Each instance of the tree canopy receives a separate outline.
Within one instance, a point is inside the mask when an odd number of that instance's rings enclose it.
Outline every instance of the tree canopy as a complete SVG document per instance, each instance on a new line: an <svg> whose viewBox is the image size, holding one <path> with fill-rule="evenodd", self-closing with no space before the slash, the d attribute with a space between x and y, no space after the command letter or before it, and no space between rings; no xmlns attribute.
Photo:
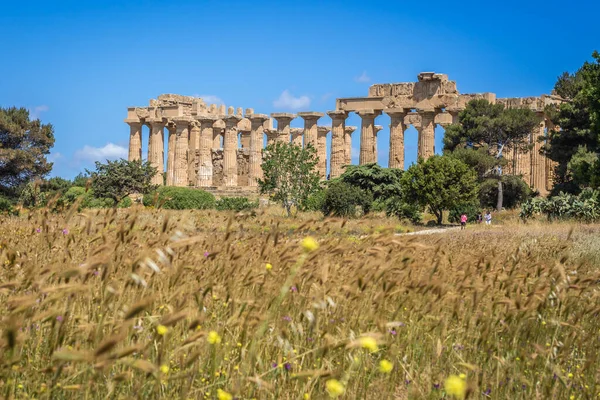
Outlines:
<svg viewBox="0 0 600 400"><path fill-rule="evenodd" d="M264 149L265 157L262 164L263 178L258 181L261 193L269 193L274 201L279 202L284 208L289 217L292 212L292 208L302 209L310 196L319 190L320 177L316 169L317 161L316 150L310 145L304 148L290 143L275 142Z"/></svg>
<svg viewBox="0 0 600 400"><path fill-rule="evenodd" d="M151 183L152 179L157 172L156 168L151 165L150 162L138 160L130 161L121 159L113 161L107 160L106 164L96 162L96 171L91 172L87 171L90 175L91 179L91 187L96 197L113 199L116 205L123 199L128 196L135 193L145 194L157 188Z"/></svg>
<svg viewBox="0 0 600 400"><path fill-rule="evenodd" d="M458 159L447 156L433 156L425 161L421 160L416 164L411 165L403 175L401 181L403 196L408 202L416 203L423 207L428 207L431 213L435 215L438 224L442 224L443 210L449 210L461 204L471 203L477 199L478 189L477 178L473 169Z"/></svg>
<svg viewBox="0 0 600 400"><path fill-rule="evenodd" d="M26 183L33 179L45 177L51 170L53 165L46 158L54 144L54 130L51 124L42 124L39 119L31 120L27 108L0 108L0 191L7 195L12 196L18 195L18 190Z"/></svg>
<svg viewBox="0 0 600 400"><path fill-rule="evenodd" d="M502 167L506 163L503 157L503 153L516 149L522 152L528 152L532 146L529 140L530 135L539 123L539 118L530 108L505 108L503 104L492 104L485 99L471 100L464 110L459 113L457 124L450 125L446 130L444 140L444 150L448 152L456 151L461 148L482 149L496 161L491 165L491 159L475 153L462 152L459 156L470 164L476 162L479 178L496 176L498 179L502 174ZM498 188L497 209L501 209L503 204L502 182L499 178L497 184ZM492 167L487 171L483 170L488 167Z"/></svg>
<svg viewBox="0 0 600 400"><path fill-rule="evenodd" d="M375 201L387 199L401 194L400 180L403 172L401 169L391 168L383 168L375 163L360 165L349 165L340 177L342 181L371 193Z"/></svg>
<svg viewBox="0 0 600 400"><path fill-rule="evenodd" d="M600 183L600 162L597 157L600 152L600 53L594 51L591 62L586 61L575 73L564 72L557 80L555 87L555 93L567 101L557 106L553 105L547 107L546 112L555 126L549 133L549 141L545 148L547 156L556 162L554 194L564 191L576 193L587 187L598 187Z"/></svg>

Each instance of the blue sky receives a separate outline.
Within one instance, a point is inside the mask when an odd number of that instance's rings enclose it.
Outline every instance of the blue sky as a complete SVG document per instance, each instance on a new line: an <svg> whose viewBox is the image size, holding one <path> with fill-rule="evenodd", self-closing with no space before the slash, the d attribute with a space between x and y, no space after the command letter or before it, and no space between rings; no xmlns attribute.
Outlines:
<svg viewBox="0 0 600 400"><path fill-rule="evenodd" d="M56 162L52 175L70 178L99 158L121 156L127 147L129 128L123 123L127 106L146 106L149 99L164 93L216 96L227 105L254 108L256 112L333 110L336 98L365 96L372 83L413 81L421 70L444 73L457 82L459 92L494 92L500 97L534 96L550 92L559 73L576 70L600 45L600 34L596 25L600 2L576 0L570 2L546 1L443 2L355 1L247 2L225 1L2 1L0 16L3 60L0 64L0 106L23 106L55 127L56 142L51 157ZM381 115L375 123L385 126L378 139L379 162L387 167L390 118ZM416 160L416 132L413 127L406 134L406 164ZM441 149L442 131L436 131L436 150ZM359 117L352 115L346 124L360 126ZM358 134L354 134L353 147L358 149ZM331 124L327 116L319 121L323 125ZM293 122L293 126L302 127L301 118Z"/></svg>

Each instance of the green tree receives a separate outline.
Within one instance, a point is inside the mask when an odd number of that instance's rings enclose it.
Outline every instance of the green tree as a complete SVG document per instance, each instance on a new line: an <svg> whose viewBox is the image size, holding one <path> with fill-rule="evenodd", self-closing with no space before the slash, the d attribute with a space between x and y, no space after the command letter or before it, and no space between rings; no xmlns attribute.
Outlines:
<svg viewBox="0 0 600 400"><path fill-rule="evenodd" d="M428 207L431 213L435 215L438 224L442 224L443 211L452 209L459 205L472 202L477 199L478 187L475 171L458 159L447 156L434 156L425 161L421 160L416 164L412 165L403 175L401 181L403 196L407 201L418 204L422 207Z"/></svg>
<svg viewBox="0 0 600 400"><path fill-rule="evenodd" d="M316 169L317 161L316 150L310 145L305 148L289 143L278 142L268 146L265 150L265 158L262 164L264 178L258 181L261 194L270 193L273 200L279 202L284 208L288 216L291 216L292 208L303 209L310 196L319 190L320 177Z"/></svg>
<svg viewBox="0 0 600 400"><path fill-rule="evenodd" d="M338 217L355 217L357 212L357 207L361 207L363 214L367 214L369 212L373 199L371 192L364 190L359 187L352 185L341 180L333 180L329 185L325 192L325 196L321 210L326 217L332 215Z"/></svg>
<svg viewBox="0 0 600 400"><path fill-rule="evenodd" d="M0 191L10 196L16 196L24 184L34 179L40 179L47 175L52 169L52 163L48 162L46 157L54 144L54 131L51 124L42 124L39 119L31 120L27 108L0 108Z"/></svg>
<svg viewBox="0 0 600 400"><path fill-rule="evenodd" d="M498 178L502 175L502 168L504 164L503 153L515 149L526 153L531 146L528 140L529 136L540 120L530 108L513 108L505 109L503 104L492 104L486 100L479 99L470 101L464 110L459 113L457 124L450 125L446 130L444 140L444 150L453 151L458 148L470 147L474 149L485 148L489 156L493 156L496 161L494 167L484 174L488 177L497 176L498 194L496 209L501 210L503 206L503 195L502 180Z"/></svg>
<svg viewBox="0 0 600 400"><path fill-rule="evenodd" d="M593 61L584 63L575 73L564 72L557 80L555 87L556 94L566 100L559 105L551 105L546 108L546 112L555 126L561 129L550 129L548 142L545 147L546 155L558 164L555 170L555 185L552 192L554 196L562 191L577 193L586 187L592 187L592 181L600 181L600 176L596 177L594 171L600 172L600 161L598 157L600 150L600 54L596 51L592 54Z"/></svg>
<svg viewBox="0 0 600 400"><path fill-rule="evenodd" d="M401 196L401 189L400 182L403 171L395 168L383 168L375 163L360 165L351 165L347 166L344 172L339 178L341 181L371 193L375 201L384 201L392 197Z"/></svg>
<svg viewBox="0 0 600 400"><path fill-rule="evenodd" d="M117 204L126 197L134 193L146 194L157 187L151 183L152 179L157 172L155 168L148 161L144 162L140 160L130 161L121 159L114 161L107 160L106 164L96 162L96 171L93 172L87 171L92 179L91 185L94 195L99 198L108 198L113 200Z"/></svg>

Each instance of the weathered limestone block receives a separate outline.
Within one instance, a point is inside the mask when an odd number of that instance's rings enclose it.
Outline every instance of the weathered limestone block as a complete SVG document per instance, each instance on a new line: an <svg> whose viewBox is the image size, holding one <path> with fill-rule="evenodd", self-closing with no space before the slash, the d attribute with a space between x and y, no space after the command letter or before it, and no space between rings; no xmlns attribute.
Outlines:
<svg viewBox="0 0 600 400"><path fill-rule="evenodd" d="M222 148L222 142L224 145L224 134L226 125L223 119L218 119L214 122L213 127L213 148Z"/></svg>
<svg viewBox="0 0 600 400"><path fill-rule="evenodd" d="M317 126L317 150L318 162L317 167L320 175L322 179L327 179L327 151L326 147L327 135L331 130L331 128L326 126Z"/></svg>
<svg viewBox="0 0 600 400"><path fill-rule="evenodd" d="M390 136L389 159L389 168L397 168L404 169L404 133L406 129L404 122L407 112L403 109L393 109L385 111L390 117Z"/></svg>
<svg viewBox="0 0 600 400"><path fill-rule="evenodd" d="M344 111L329 111L328 114L332 120L332 134L330 166L330 178L332 179L340 176L343 172L343 168L345 160L345 121L348 115L348 113Z"/></svg>
<svg viewBox="0 0 600 400"><path fill-rule="evenodd" d="M533 147L531 160L532 164L531 171L531 186L540 192L545 192L546 186L546 157L540 152L544 143L541 139L545 136L545 123L542 115L539 114L541 121L535 129L532 135Z"/></svg>
<svg viewBox="0 0 600 400"><path fill-rule="evenodd" d="M317 123L320 118L324 116L324 113L315 112L301 112L297 114L304 120L304 146L310 145L316 149L317 149L318 143Z"/></svg>
<svg viewBox="0 0 600 400"><path fill-rule="evenodd" d="M237 132L237 126L242 117L235 115L227 115L225 119L226 126L225 131L223 151L223 176L224 186L230 187L233 186L237 186L237 154L236 152L238 147Z"/></svg>
<svg viewBox="0 0 600 400"><path fill-rule="evenodd" d="M271 115L277 122L277 129L278 135L276 140L280 142L289 143L290 141L290 136L291 130L290 125L291 121L297 116L295 114L287 113L272 113Z"/></svg>
<svg viewBox="0 0 600 400"><path fill-rule="evenodd" d="M375 118L381 114L381 111L373 110L361 110L356 113L361 117L361 130L359 164L362 165L376 162L376 155L374 152L375 147L374 146L375 131L374 124Z"/></svg>
<svg viewBox="0 0 600 400"><path fill-rule="evenodd" d="M189 130L188 157L188 185L193 186L197 186L197 175L195 172L196 159L195 158L196 152L199 148L201 131L199 122L195 120L190 122Z"/></svg>
<svg viewBox="0 0 600 400"><path fill-rule="evenodd" d="M176 126L174 121L170 120L167 124L168 136L167 163L166 186L173 186L174 178L175 146L176 148Z"/></svg>
<svg viewBox="0 0 600 400"><path fill-rule="evenodd" d="M262 161L262 152L264 132L264 124L268 117L263 114L254 114L254 113L249 116L251 122L250 141L249 163L248 180L248 186L254 187L258 186L258 180L263 177L261 165Z"/></svg>
<svg viewBox="0 0 600 400"><path fill-rule="evenodd" d="M173 186L188 186L188 165L189 125L191 121L185 117L180 119L175 119L176 129L175 149L174 160Z"/></svg>
<svg viewBox="0 0 600 400"><path fill-rule="evenodd" d="M213 125L218 117L206 114L198 117L201 125L200 128L201 131L200 136L198 164L197 177L197 185L201 187L208 187L213 185L213 163L211 150L213 146L213 140L214 130Z"/></svg>
<svg viewBox="0 0 600 400"><path fill-rule="evenodd" d="M344 151L345 158L344 165L347 166L352 164L352 158L351 160L352 154L352 134L356 131L357 127L353 126L346 126L345 129L345 139L344 143L345 147L345 153Z"/></svg>
<svg viewBox="0 0 600 400"><path fill-rule="evenodd" d="M379 125L374 125L374 129L373 146L373 151L372 149L375 162L376 163L378 162L378 158L377 139L378 134L383 128L383 126Z"/></svg>
<svg viewBox="0 0 600 400"><path fill-rule="evenodd" d="M291 141L294 145L302 147L303 145L303 139L302 135L303 133L303 129L301 128L292 128L290 129L291 135Z"/></svg>
<svg viewBox="0 0 600 400"><path fill-rule="evenodd" d="M213 186L223 186L223 149L213 148L211 151L213 170L213 176L212 178Z"/></svg>
<svg viewBox="0 0 600 400"><path fill-rule="evenodd" d="M150 128L150 133L148 151L148 159L150 163L157 171L156 175L152 179L152 184L157 185L163 185L164 159L164 129L166 122L161 119L149 119L148 121Z"/></svg>
<svg viewBox="0 0 600 400"><path fill-rule="evenodd" d="M142 141L141 136L142 122L139 120L124 120L130 126L129 148L128 159L129 161L140 160L142 151Z"/></svg>
<svg viewBox="0 0 600 400"><path fill-rule="evenodd" d="M419 136L418 137L418 157L426 160L435 154L435 129L434 122L435 114L434 110L419 110L418 112L421 118L421 124L420 129L418 129Z"/></svg>

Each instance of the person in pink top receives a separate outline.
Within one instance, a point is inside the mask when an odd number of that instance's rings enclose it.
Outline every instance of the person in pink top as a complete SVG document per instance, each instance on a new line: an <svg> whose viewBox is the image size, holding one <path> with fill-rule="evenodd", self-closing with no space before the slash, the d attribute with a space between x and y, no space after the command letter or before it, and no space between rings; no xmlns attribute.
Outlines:
<svg viewBox="0 0 600 400"><path fill-rule="evenodd" d="M467 216L464 212L460 217L461 230L465 229L468 217Z"/></svg>

